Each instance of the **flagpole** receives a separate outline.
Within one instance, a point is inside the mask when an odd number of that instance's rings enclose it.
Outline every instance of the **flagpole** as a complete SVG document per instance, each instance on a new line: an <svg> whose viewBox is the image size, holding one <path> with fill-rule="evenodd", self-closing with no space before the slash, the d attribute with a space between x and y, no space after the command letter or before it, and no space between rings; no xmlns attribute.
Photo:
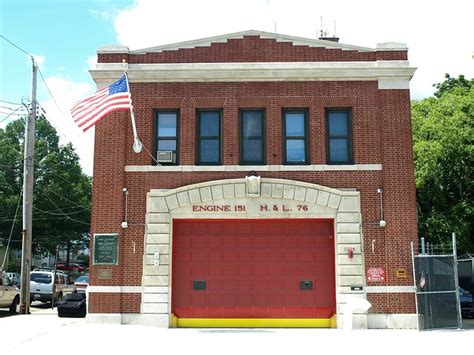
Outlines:
<svg viewBox="0 0 474 355"><path fill-rule="evenodd" d="M134 138L133 149L135 153L140 153L142 150L143 146L138 137L137 132L134 113L133 107L133 103L131 97L131 93L129 85L128 74L127 75L128 64L127 64L124 59L123 63L124 65L124 74L126 79L127 89L130 95L130 101L131 105L130 109L131 115L132 126Z"/></svg>

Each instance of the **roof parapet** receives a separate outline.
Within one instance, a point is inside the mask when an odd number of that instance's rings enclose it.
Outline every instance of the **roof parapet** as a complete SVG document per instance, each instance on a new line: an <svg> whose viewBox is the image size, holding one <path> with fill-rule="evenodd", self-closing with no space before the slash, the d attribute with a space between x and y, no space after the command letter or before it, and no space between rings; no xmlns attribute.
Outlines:
<svg viewBox="0 0 474 355"><path fill-rule="evenodd" d="M379 51L408 51L408 47L406 43L392 42L385 42L383 43L378 43L376 47L376 50Z"/></svg>

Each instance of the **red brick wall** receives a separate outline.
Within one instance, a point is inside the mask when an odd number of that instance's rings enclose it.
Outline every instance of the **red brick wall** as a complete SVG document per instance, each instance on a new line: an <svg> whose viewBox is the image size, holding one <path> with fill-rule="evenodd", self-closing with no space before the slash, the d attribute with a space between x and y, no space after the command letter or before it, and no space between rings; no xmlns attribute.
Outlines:
<svg viewBox="0 0 474 355"><path fill-rule="evenodd" d="M88 308L88 313L140 313L141 294L137 293L89 293Z"/></svg>
<svg viewBox="0 0 474 355"><path fill-rule="evenodd" d="M355 50L327 49L322 47L311 47L303 45L294 45L289 42L278 42L274 39L262 39L258 36L246 36L242 39L231 39L224 43L213 43L209 46L171 50L165 50L161 52L150 52L143 54L99 54L98 59L100 63L121 63L124 58L129 64L142 63L211 63L234 62L328 62L351 61L398 60L407 60L407 51L360 52Z"/></svg>
<svg viewBox="0 0 474 355"><path fill-rule="evenodd" d="M415 299L415 293L388 293L386 294L367 294L367 299L373 306L369 309L369 313L382 314L388 313L401 314L411 314L416 312Z"/></svg>

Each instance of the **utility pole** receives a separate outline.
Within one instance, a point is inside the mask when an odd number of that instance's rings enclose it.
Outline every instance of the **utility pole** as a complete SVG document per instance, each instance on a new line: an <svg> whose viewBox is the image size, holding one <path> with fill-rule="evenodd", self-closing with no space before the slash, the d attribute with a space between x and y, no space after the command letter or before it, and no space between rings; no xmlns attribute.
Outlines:
<svg viewBox="0 0 474 355"><path fill-rule="evenodd" d="M21 314L30 314L30 273L32 262L32 218L33 196L33 188L34 180L33 176L34 170L35 127L36 111L37 106L36 101L37 71L37 66L33 57L31 57L32 63L32 93L31 106L25 127L24 150L24 163L23 186L23 217L22 246L22 255L21 276L22 274L20 299L21 307Z"/></svg>

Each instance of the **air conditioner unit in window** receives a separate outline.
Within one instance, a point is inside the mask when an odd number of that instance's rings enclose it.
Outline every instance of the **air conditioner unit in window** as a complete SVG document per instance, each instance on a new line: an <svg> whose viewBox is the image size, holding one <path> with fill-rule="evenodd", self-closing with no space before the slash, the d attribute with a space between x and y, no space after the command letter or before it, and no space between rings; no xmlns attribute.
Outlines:
<svg viewBox="0 0 474 355"><path fill-rule="evenodd" d="M173 151L157 151L157 162L160 163L173 163Z"/></svg>

